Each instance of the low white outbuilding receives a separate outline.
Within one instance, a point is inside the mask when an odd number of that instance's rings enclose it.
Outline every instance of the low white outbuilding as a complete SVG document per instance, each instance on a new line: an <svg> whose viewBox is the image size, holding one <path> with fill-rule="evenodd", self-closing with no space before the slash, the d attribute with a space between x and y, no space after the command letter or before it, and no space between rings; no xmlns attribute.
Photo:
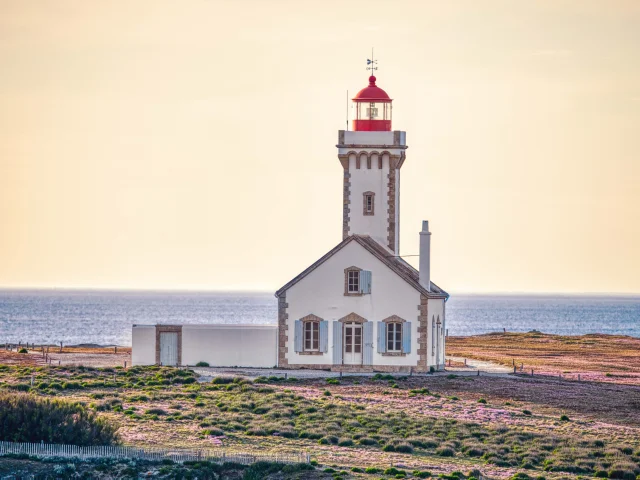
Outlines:
<svg viewBox="0 0 640 480"><path fill-rule="evenodd" d="M249 325L214 324L210 325L134 325L132 331L132 365L194 366L204 361L212 366L235 367L274 368L277 363L277 327L273 325Z"/></svg>

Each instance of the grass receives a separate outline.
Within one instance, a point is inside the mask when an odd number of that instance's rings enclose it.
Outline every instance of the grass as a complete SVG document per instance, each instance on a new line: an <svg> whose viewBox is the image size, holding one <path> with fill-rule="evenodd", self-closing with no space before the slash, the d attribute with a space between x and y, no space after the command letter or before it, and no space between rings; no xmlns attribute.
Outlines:
<svg viewBox="0 0 640 480"><path fill-rule="evenodd" d="M492 380L438 377L408 378L381 375L371 378L344 378L338 382L261 377L254 382L239 378L219 377L209 384L199 384L192 371L161 367L135 367L128 370L13 366L0 369L0 389L12 391L25 388L38 396L68 398L83 402L99 415L117 423L126 444L200 448L223 446L230 450L310 451L321 467L349 471L343 477L368 474L390 462L407 465L409 470L394 474L424 478L413 473L427 471L434 476L458 470L461 464L482 469L484 475L503 477L519 470L533 478L543 475L603 475L623 476L640 470L640 442L637 427L609 428L570 412L571 416L549 407L533 406L511 399L508 406L486 394L480 397L465 390Z"/></svg>

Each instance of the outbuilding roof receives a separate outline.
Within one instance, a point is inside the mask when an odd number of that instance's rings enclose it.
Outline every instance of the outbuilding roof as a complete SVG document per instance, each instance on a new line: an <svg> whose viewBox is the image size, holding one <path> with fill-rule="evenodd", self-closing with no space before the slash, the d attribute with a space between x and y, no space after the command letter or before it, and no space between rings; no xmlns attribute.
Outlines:
<svg viewBox="0 0 640 480"><path fill-rule="evenodd" d="M431 281L431 292L424 288L419 282L419 273L416 269L401 258L393 255L384 247L367 235L351 235L346 238L335 247L286 284L275 293L275 297L279 297L291 287L297 283L351 242L355 241L368 251L418 291L429 298L441 298L448 299L449 294Z"/></svg>

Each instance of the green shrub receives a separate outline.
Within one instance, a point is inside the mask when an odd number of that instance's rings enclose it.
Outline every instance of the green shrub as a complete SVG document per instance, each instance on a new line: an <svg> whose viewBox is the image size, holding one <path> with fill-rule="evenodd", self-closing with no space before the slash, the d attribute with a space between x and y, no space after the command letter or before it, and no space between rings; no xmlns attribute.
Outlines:
<svg viewBox="0 0 640 480"><path fill-rule="evenodd" d="M528 416L532 415L532 412L528 410L523 410L522 412L523 414Z"/></svg>
<svg viewBox="0 0 640 480"><path fill-rule="evenodd" d="M338 442L338 446L345 447L350 447L354 445L354 444L353 440L349 439L342 439Z"/></svg>
<svg viewBox="0 0 640 480"><path fill-rule="evenodd" d="M78 445L109 445L118 442L117 431L118 427L79 404L56 399L48 399L26 394L0 393L0 440L4 441L38 443L62 443Z"/></svg>
<svg viewBox="0 0 640 480"><path fill-rule="evenodd" d="M400 444L395 446L395 451L401 453L411 454L413 451L413 447L412 449L411 445L405 444Z"/></svg>
<svg viewBox="0 0 640 480"><path fill-rule="evenodd" d="M478 401L478 403L485 404L487 404L487 400L483 398L480 398Z"/></svg>
<svg viewBox="0 0 640 480"><path fill-rule="evenodd" d="M370 474L375 474L380 473L384 470L374 467L368 467L365 469L365 473Z"/></svg>
<svg viewBox="0 0 640 480"><path fill-rule="evenodd" d="M326 381L327 384L336 385L340 384L340 381L338 379L334 378L327 378Z"/></svg>
<svg viewBox="0 0 640 480"><path fill-rule="evenodd" d="M452 448L448 447L441 447L437 449L435 453L440 456L445 457L452 457L455 455L455 451Z"/></svg>
<svg viewBox="0 0 640 480"><path fill-rule="evenodd" d="M379 443L375 440L370 438L368 438L364 437L366 438L361 438L357 441L360 445L371 446L377 445Z"/></svg>
<svg viewBox="0 0 640 480"><path fill-rule="evenodd" d="M566 415L564 414L560 416L560 421L570 421L570 418Z"/></svg>
<svg viewBox="0 0 640 480"><path fill-rule="evenodd" d="M394 467L391 467L384 470L384 474L387 475L405 475L406 477L406 472L403 470L398 469Z"/></svg>
<svg viewBox="0 0 640 480"><path fill-rule="evenodd" d="M28 352L29 351L25 348L21 348L18 352L18 353L23 354L27 354Z"/></svg>
<svg viewBox="0 0 640 480"><path fill-rule="evenodd" d="M608 472L603 470L600 470L595 472L595 477L600 478L608 478Z"/></svg>
<svg viewBox="0 0 640 480"><path fill-rule="evenodd" d="M195 364L196 367L208 367L210 366L208 362L201 361Z"/></svg>

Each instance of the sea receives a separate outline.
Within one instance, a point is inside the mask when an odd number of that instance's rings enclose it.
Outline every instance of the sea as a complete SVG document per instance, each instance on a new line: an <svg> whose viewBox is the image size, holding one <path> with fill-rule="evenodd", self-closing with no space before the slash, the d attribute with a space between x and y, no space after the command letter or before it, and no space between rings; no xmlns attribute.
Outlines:
<svg viewBox="0 0 640 480"><path fill-rule="evenodd" d="M248 292L185 292L46 290L0 290L0 344L11 343L63 344L68 345L89 344L131 346L131 332L133 324L209 324L213 323L272 324L277 323L277 302L272 293ZM446 314L448 334L452 336L463 336L502 331L523 332L535 330L551 334L574 335L593 333L616 334L640 337L640 296L506 295L485 295L453 294L447 303Z"/></svg>

